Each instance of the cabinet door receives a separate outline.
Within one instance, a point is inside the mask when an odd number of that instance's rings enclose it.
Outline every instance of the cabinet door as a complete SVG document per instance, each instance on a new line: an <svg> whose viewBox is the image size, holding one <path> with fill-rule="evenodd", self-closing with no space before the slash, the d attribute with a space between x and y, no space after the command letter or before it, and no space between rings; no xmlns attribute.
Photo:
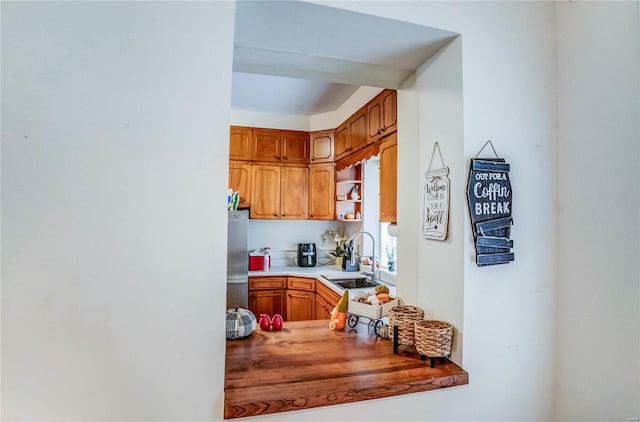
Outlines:
<svg viewBox="0 0 640 422"><path fill-rule="evenodd" d="M291 219L306 220L308 217L308 167L287 167L283 166L281 169L281 186L280 219Z"/></svg>
<svg viewBox="0 0 640 422"><path fill-rule="evenodd" d="M229 160L242 160L249 161L251 158L251 134L252 132L250 127L231 126L230 129Z"/></svg>
<svg viewBox="0 0 640 422"><path fill-rule="evenodd" d="M252 133L253 141L251 161L268 162L280 162L281 154L281 131L272 129L253 128Z"/></svg>
<svg viewBox="0 0 640 422"><path fill-rule="evenodd" d="M397 222L397 137L395 132L384 138L380 147L380 222Z"/></svg>
<svg viewBox="0 0 640 422"><path fill-rule="evenodd" d="M323 297L318 294L315 295L316 301L315 305L316 309L316 318L314 318L318 320L325 319L330 319L332 310L335 305L331 306Z"/></svg>
<svg viewBox="0 0 640 422"><path fill-rule="evenodd" d="M334 164L311 164L309 167L309 219L314 220L334 220L335 189L334 185L335 173L335 168Z"/></svg>
<svg viewBox="0 0 640 422"><path fill-rule="evenodd" d="M394 90L383 90L382 109L382 130L383 136L397 130L397 92Z"/></svg>
<svg viewBox="0 0 640 422"><path fill-rule="evenodd" d="M248 208L251 203L250 199L251 195L250 189L251 185L251 165L249 162L229 161L229 187L235 191L238 191L240 196L238 208Z"/></svg>
<svg viewBox="0 0 640 422"><path fill-rule="evenodd" d="M287 290L286 297L286 321L298 321L311 320L315 319L315 295L313 292L292 290Z"/></svg>
<svg viewBox="0 0 640 422"><path fill-rule="evenodd" d="M380 98L376 96L367 106L368 128L369 143L374 142L379 139L379 136L381 132L382 124L382 103Z"/></svg>
<svg viewBox="0 0 640 422"><path fill-rule="evenodd" d="M256 316L259 319L260 314L266 314L271 317L275 314L279 314L285 318L286 304L286 290L265 290L263 291L249 291L249 308Z"/></svg>
<svg viewBox="0 0 640 422"><path fill-rule="evenodd" d="M293 131L281 131L282 147L281 158L282 164L309 164L309 135L307 132Z"/></svg>
<svg viewBox="0 0 640 422"><path fill-rule="evenodd" d="M280 178L281 180L280 166L274 165L254 165L252 167L251 200L250 217L258 219L280 219Z"/></svg>
<svg viewBox="0 0 640 422"><path fill-rule="evenodd" d="M349 119L349 152L352 153L367 145L368 141L368 137L367 116L366 107L363 107Z"/></svg>
<svg viewBox="0 0 640 422"><path fill-rule="evenodd" d="M334 150L335 152L335 159L336 161L349 154L349 127L346 121L336 129L335 136Z"/></svg>
<svg viewBox="0 0 640 422"><path fill-rule="evenodd" d="M334 161L334 130L327 130L325 131L312 132L310 135L310 163L328 163Z"/></svg>

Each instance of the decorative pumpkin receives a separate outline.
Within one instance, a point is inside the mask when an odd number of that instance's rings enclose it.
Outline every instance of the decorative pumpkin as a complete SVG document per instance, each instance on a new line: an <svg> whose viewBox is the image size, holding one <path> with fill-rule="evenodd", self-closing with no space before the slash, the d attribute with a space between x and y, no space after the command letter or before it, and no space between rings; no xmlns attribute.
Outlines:
<svg viewBox="0 0 640 422"><path fill-rule="evenodd" d="M345 289L344 293L334 309L331 312L330 324L329 325L332 330L341 330L345 328L347 321L347 311L348 307L349 293L348 289Z"/></svg>
<svg viewBox="0 0 640 422"><path fill-rule="evenodd" d="M255 315L250 310L242 308L228 308L226 314L226 338L232 340L246 337L252 334L257 326L257 321Z"/></svg>

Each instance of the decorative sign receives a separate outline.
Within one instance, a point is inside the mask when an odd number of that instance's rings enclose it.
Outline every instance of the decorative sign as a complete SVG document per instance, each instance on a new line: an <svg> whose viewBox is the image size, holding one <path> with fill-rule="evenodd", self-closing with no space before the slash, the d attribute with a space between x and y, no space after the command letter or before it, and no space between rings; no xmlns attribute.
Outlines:
<svg viewBox="0 0 640 422"><path fill-rule="evenodd" d="M482 159L475 157L471 162L467 191L469 210L476 249L476 262L478 266L485 266L506 263L514 261L514 255L511 251L514 242L510 239L510 228L513 223L512 214L512 191L509 177L510 165L506 163L504 159L498 157L490 140L483 147L478 154L489 144L492 148L497 158Z"/></svg>
<svg viewBox="0 0 640 422"><path fill-rule="evenodd" d="M424 209L423 234L425 238L437 240L445 240L447 236L449 213L449 188L450 182L448 177L449 169L444 164L438 143L436 141L434 147L426 176L427 180L424 193ZM436 170L431 170L431 165L436 148L437 148L443 168Z"/></svg>

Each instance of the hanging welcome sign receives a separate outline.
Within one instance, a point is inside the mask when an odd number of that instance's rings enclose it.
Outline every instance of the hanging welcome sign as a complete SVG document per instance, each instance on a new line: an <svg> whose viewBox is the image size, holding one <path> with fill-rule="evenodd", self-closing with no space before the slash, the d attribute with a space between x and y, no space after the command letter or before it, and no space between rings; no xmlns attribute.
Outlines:
<svg viewBox="0 0 640 422"><path fill-rule="evenodd" d="M471 161L467 190L468 203L476 251L476 262L478 266L486 266L506 263L514 261L513 242L510 237L511 227L513 223L512 212L512 191L509 176L510 166L503 158L499 158L490 140L486 142L478 154ZM490 145L496 158L477 158L487 145Z"/></svg>
<svg viewBox="0 0 640 422"><path fill-rule="evenodd" d="M449 168L445 166L438 142L435 142L426 176L427 180L424 193L424 210L423 233L425 238L437 240L445 240L447 236L449 213L449 177L448 179ZM431 169L432 162L437 148L441 163L442 168L434 170Z"/></svg>

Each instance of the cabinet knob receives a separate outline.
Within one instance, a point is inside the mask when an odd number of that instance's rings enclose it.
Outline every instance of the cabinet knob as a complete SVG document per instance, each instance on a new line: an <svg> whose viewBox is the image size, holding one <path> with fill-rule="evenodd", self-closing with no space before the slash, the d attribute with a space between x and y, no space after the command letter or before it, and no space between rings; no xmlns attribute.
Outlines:
<svg viewBox="0 0 640 422"><path fill-rule="evenodd" d="M273 215L274 217L278 217L278 214L274 213Z"/></svg>

